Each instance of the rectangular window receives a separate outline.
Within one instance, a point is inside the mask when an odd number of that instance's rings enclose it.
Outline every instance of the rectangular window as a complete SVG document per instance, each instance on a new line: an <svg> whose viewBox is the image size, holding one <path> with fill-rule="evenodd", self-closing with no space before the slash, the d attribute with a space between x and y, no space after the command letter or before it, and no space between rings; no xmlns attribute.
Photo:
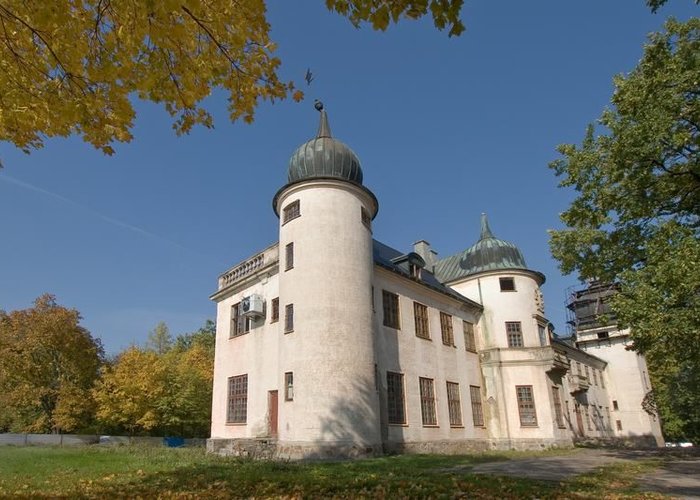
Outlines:
<svg viewBox="0 0 700 500"><path fill-rule="evenodd" d="M546 346L547 344L547 337L546 330L545 326L541 325L538 324L538 334L541 347L542 346Z"/></svg>
<svg viewBox="0 0 700 500"><path fill-rule="evenodd" d="M247 396L248 376L245 374L228 378L228 400L227 423L238 423L236 424L246 423L247 419Z"/></svg>
<svg viewBox="0 0 700 500"><path fill-rule="evenodd" d="M474 326L473 323L467 321L463 321L463 328L465 347L467 351L473 352L477 352L476 345Z"/></svg>
<svg viewBox="0 0 700 500"><path fill-rule="evenodd" d="M508 278L499 278L500 288L501 291L504 292L516 291L515 287L514 278L510 277Z"/></svg>
<svg viewBox="0 0 700 500"><path fill-rule="evenodd" d="M428 339L430 338L429 329L428 312L428 308L424 305L414 301L414 308L415 330L416 336L423 338Z"/></svg>
<svg viewBox="0 0 700 500"><path fill-rule="evenodd" d="M284 332L290 332L294 330L294 304L289 304L285 306L285 325Z"/></svg>
<svg viewBox="0 0 700 500"><path fill-rule="evenodd" d="M447 389L448 408L449 416L450 426L457 427L462 426L462 417L460 397L459 384L447 381L446 383Z"/></svg>
<svg viewBox="0 0 700 500"><path fill-rule="evenodd" d="M384 326L391 327L391 328L400 329L399 304L399 297L395 294L384 290L382 291L384 319L383 322Z"/></svg>
<svg viewBox="0 0 700 500"><path fill-rule="evenodd" d="M435 402L434 383L433 379L419 377L419 382L421 405L422 422L424 426L437 426L437 419L435 407Z"/></svg>
<svg viewBox="0 0 700 500"><path fill-rule="evenodd" d="M516 386L517 401L518 405L521 426L528 427L537 426L537 419L532 386Z"/></svg>
<svg viewBox="0 0 700 500"><path fill-rule="evenodd" d="M470 395L472 411L473 421L475 427L484 427L484 422L483 411L481 397L480 387L476 386L470 386Z"/></svg>
<svg viewBox="0 0 700 500"><path fill-rule="evenodd" d="M598 386L598 381L597 370L595 369L593 369L593 384L596 386Z"/></svg>
<svg viewBox="0 0 700 500"><path fill-rule="evenodd" d="M615 411L619 411L618 401L617 400L613 400L613 410Z"/></svg>
<svg viewBox="0 0 700 500"><path fill-rule="evenodd" d="M235 303L231 308L231 323L230 338L240 336L250 331L251 323L251 318L242 315L241 307L241 303Z"/></svg>
<svg viewBox="0 0 700 500"><path fill-rule="evenodd" d="M300 217L300 200L295 200L287 205L283 210L283 225L295 218Z"/></svg>
<svg viewBox="0 0 700 500"><path fill-rule="evenodd" d="M273 298L271 302L271 323L273 323L279 321L279 298L277 297L278 298Z"/></svg>
<svg viewBox="0 0 700 500"><path fill-rule="evenodd" d="M562 410L562 406L560 396L560 390L558 386L553 386L552 389L553 401L554 405L556 422L559 428L565 428L565 424Z"/></svg>
<svg viewBox="0 0 700 500"><path fill-rule="evenodd" d="M523 340L521 326L521 322L505 322L507 334L508 346L512 348L523 347Z"/></svg>
<svg viewBox="0 0 700 500"><path fill-rule="evenodd" d="M604 376L603 371L600 371L600 382L601 388L605 388Z"/></svg>
<svg viewBox="0 0 700 500"><path fill-rule="evenodd" d="M292 401L294 397L294 391L293 372L285 372L285 401Z"/></svg>
<svg viewBox="0 0 700 500"><path fill-rule="evenodd" d="M590 381L590 374L589 367L588 365L584 365L585 367L585 375L586 379Z"/></svg>
<svg viewBox="0 0 700 500"><path fill-rule="evenodd" d="M605 407L606 427L607 430L611 430L612 429L611 424L611 418L610 411L609 407Z"/></svg>
<svg viewBox="0 0 700 500"><path fill-rule="evenodd" d="M455 346L454 340L452 316L444 312L440 312L440 320L441 326L442 340L443 344L450 346Z"/></svg>
<svg viewBox="0 0 700 500"><path fill-rule="evenodd" d="M293 242L286 245L285 250L285 270L291 270L294 266L294 244Z"/></svg>
<svg viewBox="0 0 700 500"><path fill-rule="evenodd" d="M361 207L361 220L364 225L369 229L371 229L371 218L369 212L363 207Z"/></svg>
<svg viewBox="0 0 700 500"><path fill-rule="evenodd" d="M403 374L391 372L387 372L387 396L388 424L406 424L405 413L403 379Z"/></svg>
<svg viewBox="0 0 700 500"><path fill-rule="evenodd" d="M623 431L622 424L621 420L616 420L616 427L618 431Z"/></svg>
<svg viewBox="0 0 700 500"><path fill-rule="evenodd" d="M590 414L589 409L589 405L585 403L584 408L584 417L586 422L586 426L587 430L591 431L592 429Z"/></svg>

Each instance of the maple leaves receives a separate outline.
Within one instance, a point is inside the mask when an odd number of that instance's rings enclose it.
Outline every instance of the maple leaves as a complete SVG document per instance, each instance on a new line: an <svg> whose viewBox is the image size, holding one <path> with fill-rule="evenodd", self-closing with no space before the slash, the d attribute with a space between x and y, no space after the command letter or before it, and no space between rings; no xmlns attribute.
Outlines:
<svg viewBox="0 0 700 500"><path fill-rule="evenodd" d="M201 102L217 87L228 93L228 111L231 120L253 121L258 103L291 97L298 102L304 98L303 92L278 77L281 60L274 55L276 46L270 39L265 0L171 0L123 2L108 0L53 0L49 2L18 0L0 0L0 140L9 141L26 152L43 146L44 138L76 134L107 154L113 154L113 143L131 141L135 113L131 100L132 96L162 104L174 120L173 127L178 134L187 133L194 125L213 126L213 118ZM450 36L459 34L465 29L458 16L464 0L326 0L328 8L348 17L356 26L367 20L374 28L383 30L402 17L417 18L430 14L439 30L448 27Z"/></svg>

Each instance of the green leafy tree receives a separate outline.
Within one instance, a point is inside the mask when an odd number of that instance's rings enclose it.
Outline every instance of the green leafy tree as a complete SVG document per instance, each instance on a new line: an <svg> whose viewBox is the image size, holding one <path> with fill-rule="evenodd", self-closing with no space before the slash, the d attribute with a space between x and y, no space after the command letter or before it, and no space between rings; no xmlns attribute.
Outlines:
<svg viewBox="0 0 700 500"><path fill-rule="evenodd" d="M562 179L560 186L575 188L578 196L561 216L567 229L551 232L551 250L564 273L578 272L580 279L595 279L618 283L621 291L611 304L622 327L630 327L635 349L646 355L657 392L654 399L663 417L667 437L700 437L700 421L695 413L685 413L669 402L674 391L679 390L689 397L687 405L698 400L691 397L692 385L680 385L679 380L695 381L696 392L700 371L700 249L698 245L700 224L700 19L694 18L686 22L668 20L665 32L652 34L639 64L630 74L616 77L612 105L600 118L602 133L596 136L594 126L589 127L581 146L563 145L558 148L563 157L550 165Z"/></svg>
<svg viewBox="0 0 700 500"><path fill-rule="evenodd" d="M45 137L77 135L109 155L113 153L113 143L131 140L135 113L131 100L132 96L162 104L175 121L173 126L178 134L187 132L196 124L213 127L213 118L201 103L216 87L227 93L230 119L252 122L259 101L273 101L291 96L300 101L304 96L292 83L281 81L278 72L281 61L275 56L276 44L270 39L265 0L171 0L120 2L101 0L30 2L23 0L1 0L0 5L0 138L28 151L42 146ZM366 21L379 30L403 17L414 18L430 15L439 29L448 28L450 35L458 35L464 28L458 16L464 0L326 0L328 8L348 17L356 26Z"/></svg>
<svg viewBox="0 0 700 500"><path fill-rule="evenodd" d="M94 418L94 404L91 393L103 356L103 349L99 341L80 325L80 314L75 310L59 306L52 295L43 295L36 300L32 308L7 313L0 311L0 428L20 432L66 432L79 430L91 424Z"/></svg>
<svg viewBox="0 0 700 500"><path fill-rule="evenodd" d="M158 354L161 355L167 352L173 345L173 341L168 328L164 322L159 322L153 330L149 332L146 345L147 349L154 351Z"/></svg>

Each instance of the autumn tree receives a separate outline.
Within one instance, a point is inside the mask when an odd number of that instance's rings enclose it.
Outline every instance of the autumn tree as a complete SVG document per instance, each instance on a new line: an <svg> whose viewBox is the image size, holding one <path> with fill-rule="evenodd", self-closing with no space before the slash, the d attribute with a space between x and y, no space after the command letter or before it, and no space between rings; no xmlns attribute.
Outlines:
<svg viewBox="0 0 700 500"><path fill-rule="evenodd" d="M59 306L52 295L43 295L36 300L32 308L7 313L0 311L0 427L17 432L66 432L80 430L92 422L94 414L94 404L91 395L91 389L97 377L103 354L102 346L80 323L80 314L75 310Z"/></svg>
<svg viewBox="0 0 700 500"><path fill-rule="evenodd" d="M577 272L581 279L593 279L618 283L621 291L611 305L622 327L630 327L635 350L646 355L655 386L654 399L662 416L667 437L699 439L700 419L697 412L700 374L700 214L700 19L694 18L686 22L668 21L664 32L651 35L640 63L630 74L616 76L611 108L602 113L597 130L591 125L581 145L563 145L558 148L563 157L551 164L557 175L562 177L561 186L575 188L578 196L561 216L567 229L551 232L551 248L564 273ZM682 409L694 406L696 410L688 413ZM679 407L673 401L684 401Z"/></svg>
<svg viewBox="0 0 700 500"><path fill-rule="evenodd" d="M167 381L165 366L156 352L132 346L118 355L115 360L103 367L100 379L93 392L97 407L96 415L98 422L112 429L125 430L131 435L156 428L160 422L156 407L156 403L163 395Z"/></svg>
<svg viewBox="0 0 700 500"><path fill-rule="evenodd" d="M123 430L130 434L180 435L194 437L207 437L210 429L214 355L212 322L208 321L204 327L195 332L179 335L173 344L166 328L157 328L152 332L162 332L156 338L168 338L167 342L155 342L150 334L146 348L132 347L119 354L112 363L105 366L94 393L97 404L97 419L106 428L116 432Z"/></svg>
<svg viewBox="0 0 700 500"><path fill-rule="evenodd" d="M113 153L112 143L130 141L135 114L131 100L132 96L162 104L175 121L173 126L178 134L187 132L196 124L212 127L212 117L201 102L217 88L227 92L229 119L251 122L259 101L283 99L291 95L298 100L304 96L291 82L282 81L278 74L281 62L275 55L276 46L270 38L264 0L172 0L121 2L102 0L27 2L23 0L1 0L0 5L0 140L8 141L27 151L42 146L45 137L77 135L109 155ZM455 35L464 30L459 15L463 0L326 0L327 7L347 17L357 25L368 21L375 29L383 29L402 17L417 18L431 14L437 27Z"/></svg>

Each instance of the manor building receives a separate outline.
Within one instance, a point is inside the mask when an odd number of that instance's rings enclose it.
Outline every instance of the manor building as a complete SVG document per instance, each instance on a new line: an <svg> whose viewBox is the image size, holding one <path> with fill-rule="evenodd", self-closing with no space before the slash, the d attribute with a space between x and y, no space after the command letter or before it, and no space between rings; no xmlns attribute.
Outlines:
<svg viewBox="0 0 700 500"><path fill-rule="evenodd" d="M495 237L484 214L478 241L460 253L441 259L425 240L418 241L410 252L399 251L373 239L372 222L378 212L379 201L364 184L360 161L349 147L332 137L326 113L319 102L320 122L317 136L299 147L290 158L287 183L273 197L273 209L279 218L279 241L222 274L212 298L217 304L217 329L210 452L289 458L349 457L407 451L455 453L473 450L571 446L574 440L632 438L654 444L662 443L658 422L644 413L640 404L649 380L628 358L617 367L621 354L618 341L598 342L581 335L580 344L553 336L540 289L545 275L528 268L517 246Z"/></svg>

